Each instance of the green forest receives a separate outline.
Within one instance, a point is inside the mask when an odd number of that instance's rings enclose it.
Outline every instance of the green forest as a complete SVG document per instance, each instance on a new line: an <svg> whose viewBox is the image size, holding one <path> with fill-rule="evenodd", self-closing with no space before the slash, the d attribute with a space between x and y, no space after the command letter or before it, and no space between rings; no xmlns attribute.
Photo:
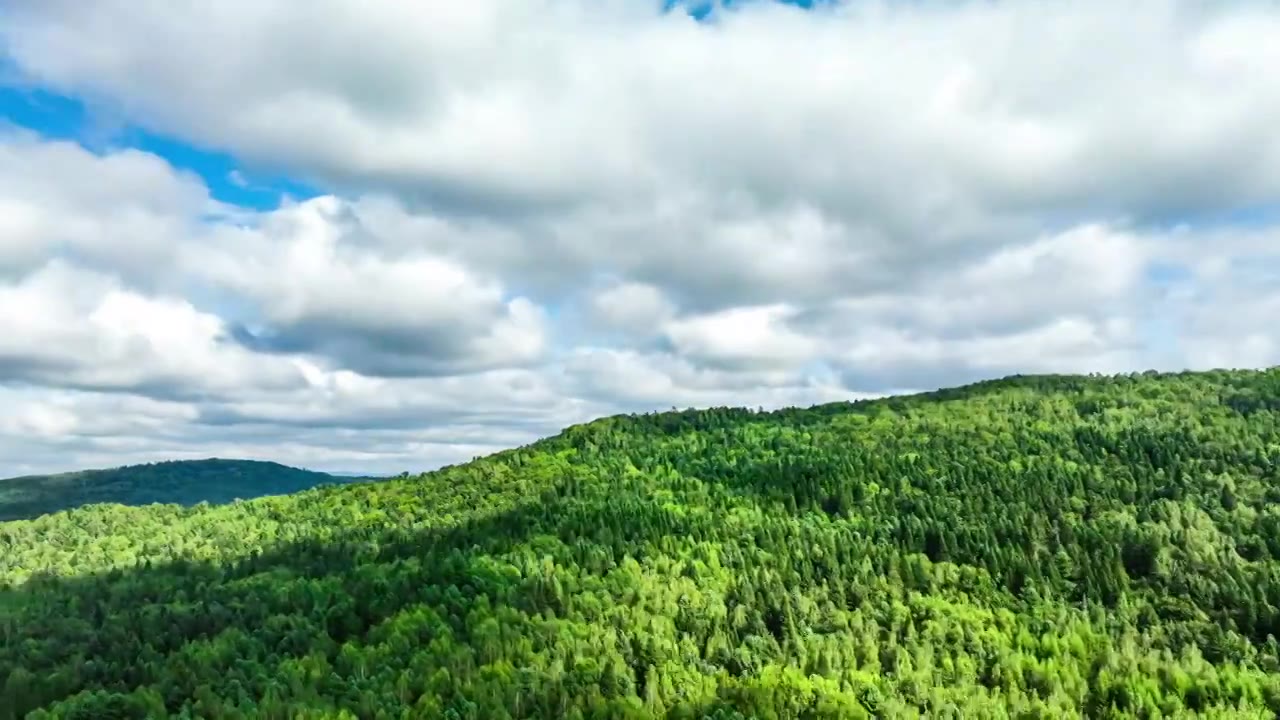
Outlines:
<svg viewBox="0 0 1280 720"><path fill-rule="evenodd" d="M1275 718L1280 701L1280 370L1106 376L1019 376L921 395L767 412L728 408L611 417L574 427L534 444L418 476L321 488L223 505L95 505L0 525L0 718L730 718Z"/></svg>
<svg viewBox="0 0 1280 720"><path fill-rule="evenodd" d="M353 479L290 467L272 462L212 458L203 460L172 461L50 475L18 477L0 480L0 521L31 518L88 504L113 503L138 506L158 503L165 504L194 505L204 502L215 504L270 495L289 494L324 484L348 482Z"/></svg>

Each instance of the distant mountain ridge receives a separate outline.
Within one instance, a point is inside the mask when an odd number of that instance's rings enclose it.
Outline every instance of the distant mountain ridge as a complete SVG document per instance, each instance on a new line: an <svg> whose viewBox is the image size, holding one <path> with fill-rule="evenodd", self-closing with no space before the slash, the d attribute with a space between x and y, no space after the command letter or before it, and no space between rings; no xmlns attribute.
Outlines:
<svg viewBox="0 0 1280 720"><path fill-rule="evenodd" d="M363 478L356 476L339 476L287 466L277 462L211 458L210 459L173 461L46 475L23 476L0 480L0 521L25 519L90 504L117 503L125 505L174 504L189 506L204 502L218 504L268 495L290 494L324 484L353 482Z"/></svg>

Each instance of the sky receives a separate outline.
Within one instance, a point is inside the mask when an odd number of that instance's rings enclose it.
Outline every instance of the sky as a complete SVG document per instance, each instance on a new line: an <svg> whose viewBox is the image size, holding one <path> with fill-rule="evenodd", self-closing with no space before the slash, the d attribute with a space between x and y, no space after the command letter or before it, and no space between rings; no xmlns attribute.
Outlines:
<svg viewBox="0 0 1280 720"><path fill-rule="evenodd" d="M1272 2L917 0L786 3L739 0L727 6L654 0L482 0L406 3L399 0L15 0L0 3L0 476L210 456L267 459L325 471L419 472L524 443L597 416L680 407L805 405L943 387L1017 373L1170 370L1280 365L1280 81L1280 6Z"/></svg>

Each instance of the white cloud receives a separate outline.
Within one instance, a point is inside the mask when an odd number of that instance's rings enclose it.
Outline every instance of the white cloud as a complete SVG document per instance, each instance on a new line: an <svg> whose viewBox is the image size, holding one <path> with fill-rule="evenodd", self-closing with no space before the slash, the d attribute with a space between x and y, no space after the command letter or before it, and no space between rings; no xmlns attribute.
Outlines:
<svg viewBox="0 0 1280 720"><path fill-rule="evenodd" d="M709 26L654 12L654 3L487 0L461 8L331 0L300 6L291 2L154 4L115 0L86 6L71 2L22 3L5 10L4 40L19 67L42 82L94 96L150 124L331 180L413 190L472 207L657 196L702 187L733 189L767 201L803 199L846 220L871 215L901 238L982 213L1035 213L1050 208L1146 214L1270 199L1280 187L1270 114L1280 109L1280 91L1270 79L1280 21L1269 4L1243 2L1220 7L1166 0L1121 4L1096 1L1032 7L1016 3L845 3L830 11L806 12L765 2L747 3Z"/></svg>
<svg viewBox="0 0 1280 720"><path fill-rule="evenodd" d="M5 379L81 388L127 390L170 396L185 396L247 388L269 389L304 384L303 376L291 361L257 357L229 339L223 321L180 299L147 297L123 287L110 276L75 268L59 260L54 260L14 285L0 284L0 369Z"/></svg>
<svg viewBox="0 0 1280 720"><path fill-rule="evenodd" d="M264 347L285 351L320 353L345 366L377 374L404 375L459 371L537 360L545 347L542 309L525 297L506 297L501 281L478 274L456 260L413 249L399 249L363 225L348 204L329 195L270 212L256 228L223 228L211 242L187 244L180 259L182 270L254 306L245 331Z"/></svg>
<svg viewBox="0 0 1280 720"><path fill-rule="evenodd" d="M668 353L643 353L631 350L583 347L576 350L567 358L562 371L568 382L563 386L567 391L583 397L610 403L621 410L638 411L676 407L741 406L774 408L855 399L871 395L848 390L833 376L772 369L740 371L703 367L682 357Z"/></svg>
<svg viewBox="0 0 1280 720"><path fill-rule="evenodd" d="M139 150L97 153L17 132L0 135L0 394L0 453L32 465L207 454L262 456L314 465L412 469L531 439L598 414L691 405L790 405L950 384L1013 372L1127 370L1279 363L1280 259L1280 84L1273 82L1280 11L1259 0L1217 5L1173 0L1055 4L849 2L810 13L760 0L702 23L627 0L489 0L451 5L349 0L185 3L50 0L0 7L0 48L26 78L150 129L232 153L248 167L307 181L327 194L264 213L217 204L200 181Z"/></svg>
<svg viewBox="0 0 1280 720"><path fill-rule="evenodd" d="M785 326L786 319L796 313L795 309L780 305L737 308L712 314L674 320L665 326L664 333L677 352L692 359L735 366L784 367L797 365L814 358L819 353L819 343L814 339L795 332Z"/></svg>
<svg viewBox="0 0 1280 720"><path fill-rule="evenodd" d="M662 325L675 315L675 307L660 289L646 283L622 282L603 289L593 294L589 301L589 308L593 319L605 328L643 337L651 336L659 331Z"/></svg>
<svg viewBox="0 0 1280 720"><path fill-rule="evenodd" d="M969 262L914 278L905 278L891 290L865 296L839 299L825 307L819 306L800 318L800 325L836 337L855 328L878 324L910 328L924 333L953 338L981 334L998 334L1023 330L1049 319L1071 315L1096 319L1136 311L1149 299L1145 276L1149 265L1166 253L1169 243L1164 235L1141 235L1099 224L1086 224L1052 235L1031 238L1023 244L1009 246Z"/></svg>
<svg viewBox="0 0 1280 720"><path fill-rule="evenodd" d="M871 326L847 338L848 350L836 357L834 363L844 370L847 382L865 387L912 387L929 389L1018 373L1057 372L1123 372L1145 366L1130 322L1124 317L1095 323L1079 317L1065 316L1036 327L1008 334L946 339L884 326Z"/></svg>
<svg viewBox="0 0 1280 720"><path fill-rule="evenodd" d="M0 419L0 437L25 437L34 441L54 445L74 445L76 440L84 438L107 438L125 436L163 436L180 426L195 419L198 414L194 405L184 402L155 400L130 394L4 387L0 393L6 412Z"/></svg>
<svg viewBox="0 0 1280 720"><path fill-rule="evenodd" d="M198 179L177 173L164 160L142 151L125 149L97 156L70 142L43 141L29 133L0 132L0 277L13 277L35 269L55 254L71 255L98 266L108 266L140 282L156 281L153 268L168 263L175 241L196 231L199 216L222 212Z"/></svg>

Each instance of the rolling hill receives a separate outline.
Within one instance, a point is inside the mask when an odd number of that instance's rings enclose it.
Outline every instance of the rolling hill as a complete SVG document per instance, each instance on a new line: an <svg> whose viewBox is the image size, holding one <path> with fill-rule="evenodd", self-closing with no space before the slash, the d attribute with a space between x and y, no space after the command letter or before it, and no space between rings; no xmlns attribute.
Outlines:
<svg viewBox="0 0 1280 720"><path fill-rule="evenodd" d="M1280 370L1088 377L1016 377L916 396L763 413L729 408L603 418L536 443L421 476L322 488L223 506L135 508L99 505L0 526L0 717L61 718L1012 718L1277 717L1280 696Z"/></svg>
<svg viewBox="0 0 1280 720"><path fill-rule="evenodd" d="M356 478L342 477L290 467L276 463L244 460L206 459L190 461L173 461L51 475L18 477L0 480L0 521L23 519L95 503L114 503L137 506L155 503L193 505L203 502L217 504L269 495L290 494L322 484L348 482Z"/></svg>

